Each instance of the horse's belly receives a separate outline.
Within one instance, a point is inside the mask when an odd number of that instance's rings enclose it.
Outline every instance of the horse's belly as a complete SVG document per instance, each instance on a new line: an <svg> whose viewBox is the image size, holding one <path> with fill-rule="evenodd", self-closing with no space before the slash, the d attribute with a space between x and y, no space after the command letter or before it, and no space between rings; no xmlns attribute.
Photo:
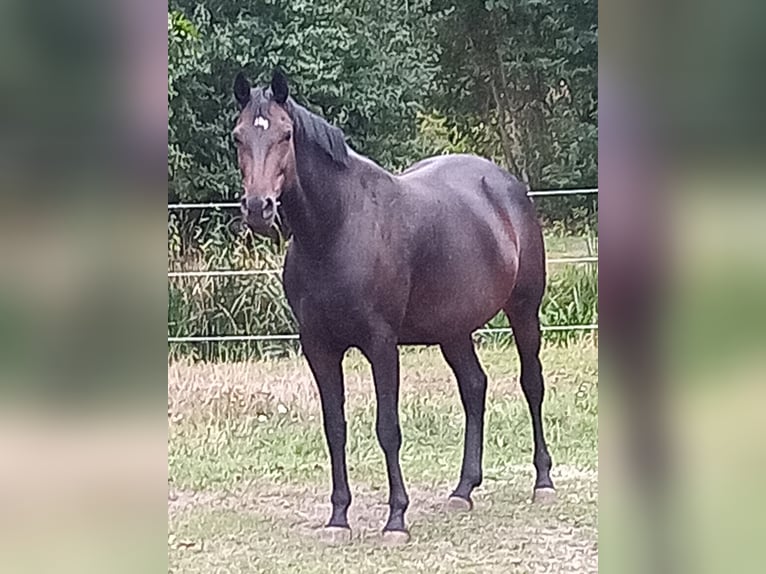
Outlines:
<svg viewBox="0 0 766 574"><path fill-rule="evenodd" d="M437 343L472 332L481 327L504 306L510 297L515 275L510 269L491 276L458 278L433 275L421 283L414 284L400 332L400 342L415 344L420 343L426 344Z"/></svg>

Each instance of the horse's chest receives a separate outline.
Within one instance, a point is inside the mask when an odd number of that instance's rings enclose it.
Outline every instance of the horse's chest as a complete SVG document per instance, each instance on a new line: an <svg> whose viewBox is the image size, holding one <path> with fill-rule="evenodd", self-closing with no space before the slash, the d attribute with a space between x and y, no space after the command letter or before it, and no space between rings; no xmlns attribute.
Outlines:
<svg viewBox="0 0 766 574"><path fill-rule="evenodd" d="M358 285L330 273L321 272L315 273L305 270L290 277L291 273L286 273L285 282L285 289L290 306L298 321L300 330L329 334L356 333L365 320L368 311L368 307Z"/></svg>
<svg viewBox="0 0 766 574"><path fill-rule="evenodd" d="M404 316L409 290L408 276L383 255L351 248L319 259L307 257L301 252L288 253L285 270L285 288L290 305L299 323L302 332L309 331L342 339L347 343L354 344L385 325L396 329ZM349 242L343 245L359 245Z"/></svg>

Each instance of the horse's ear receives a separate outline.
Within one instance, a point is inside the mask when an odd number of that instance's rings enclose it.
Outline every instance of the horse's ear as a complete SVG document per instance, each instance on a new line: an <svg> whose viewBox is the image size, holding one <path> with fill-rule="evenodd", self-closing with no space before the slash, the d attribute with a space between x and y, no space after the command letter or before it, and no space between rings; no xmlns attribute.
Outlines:
<svg viewBox="0 0 766 574"><path fill-rule="evenodd" d="M242 109L249 103L251 95L251 86L249 82L242 71L240 71L235 78L234 87L234 95L241 109Z"/></svg>
<svg viewBox="0 0 766 574"><path fill-rule="evenodd" d="M285 104L289 94L288 81L286 76L279 68L275 68L273 72L271 83L271 88L273 100L280 104Z"/></svg>

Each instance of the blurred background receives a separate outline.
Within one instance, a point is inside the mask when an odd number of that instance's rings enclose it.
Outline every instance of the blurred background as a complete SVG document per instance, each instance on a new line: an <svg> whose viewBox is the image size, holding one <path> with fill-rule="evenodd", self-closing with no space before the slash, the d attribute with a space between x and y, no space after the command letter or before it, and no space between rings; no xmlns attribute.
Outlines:
<svg viewBox="0 0 766 574"><path fill-rule="evenodd" d="M619 1L601 4L599 60L600 298L600 568L617 572L753 572L762 569L757 540L764 538L762 489L765 464L763 403L766 374L765 336L766 238L761 220L766 206L766 115L759 101L765 87L766 44L760 31L766 11L762 2L673 2L660 4Z"/></svg>
<svg viewBox="0 0 766 574"><path fill-rule="evenodd" d="M3 2L0 6L0 346L0 570L6 572L63 572L132 571L163 567L165 563L166 434L165 417L165 241L167 38L160 18L166 7L149 0L113 1L74 0L47 2Z"/></svg>

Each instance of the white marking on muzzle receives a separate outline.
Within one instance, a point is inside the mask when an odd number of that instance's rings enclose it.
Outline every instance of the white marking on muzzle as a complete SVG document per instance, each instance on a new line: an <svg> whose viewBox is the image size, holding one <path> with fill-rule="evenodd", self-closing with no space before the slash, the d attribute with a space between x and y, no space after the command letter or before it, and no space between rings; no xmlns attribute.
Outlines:
<svg viewBox="0 0 766 574"><path fill-rule="evenodd" d="M258 116L254 119L253 126L263 128L261 129L267 130L269 127L269 122L267 118L260 116Z"/></svg>

